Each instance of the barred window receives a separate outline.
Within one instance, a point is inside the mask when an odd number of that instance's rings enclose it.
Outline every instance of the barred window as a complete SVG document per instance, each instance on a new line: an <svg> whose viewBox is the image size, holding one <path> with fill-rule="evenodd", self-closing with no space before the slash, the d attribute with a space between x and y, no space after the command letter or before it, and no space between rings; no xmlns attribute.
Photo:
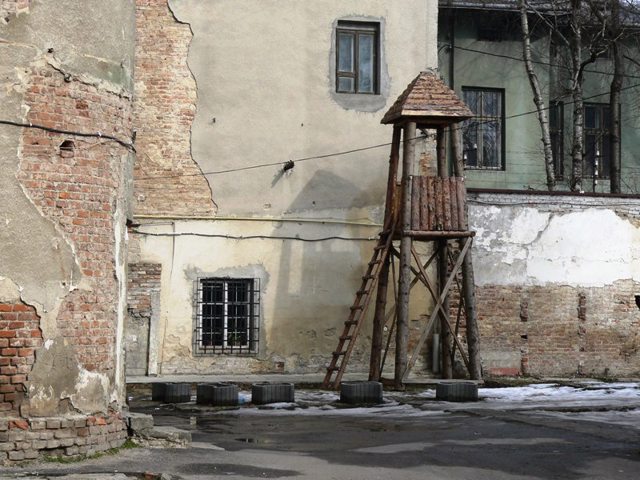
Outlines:
<svg viewBox="0 0 640 480"><path fill-rule="evenodd" d="M483 88L463 87L463 99L475 116L463 123L464 158L465 168L474 169L486 169L499 170L504 169L504 90Z"/></svg>
<svg viewBox="0 0 640 480"><path fill-rule="evenodd" d="M584 108L584 147L585 153L583 167L583 173L585 177L593 177L595 173L600 178L609 178L610 162L610 109L609 104L585 103Z"/></svg>
<svg viewBox="0 0 640 480"><path fill-rule="evenodd" d="M252 355L258 352L259 331L260 291L258 279L202 278L197 281L196 324L194 334L194 353L199 354L223 354Z"/></svg>
<svg viewBox="0 0 640 480"><path fill-rule="evenodd" d="M561 101L550 101L549 116L549 129L551 144L554 169L555 178L560 181L564 176L564 103Z"/></svg>

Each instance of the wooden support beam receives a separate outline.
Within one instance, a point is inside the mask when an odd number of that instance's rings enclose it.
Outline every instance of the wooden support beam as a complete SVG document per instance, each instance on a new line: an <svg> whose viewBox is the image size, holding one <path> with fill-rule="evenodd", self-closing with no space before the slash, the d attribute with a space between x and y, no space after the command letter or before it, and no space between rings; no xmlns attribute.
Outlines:
<svg viewBox="0 0 640 480"><path fill-rule="evenodd" d="M464 177L464 165L463 150L462 135L461 124L455 124L449 127L451 137L452 155L452 159L454 174L457 177Z"/></svg>
<svg viewBox="0 0 640 480"><path fill-rule="evenodd" d="M446 283L448 275L448 250L447 239L438 240L438 284L441 294L445 296L442 301L442 308L439 313L440 319L440 340L442 356L442 378L449 379L453 377L453 373L451 357L452 355L450 330L449 325L449 298L448 291L443 290Z"/></svg>
<svg viewBox="0 0 640 480"><path fill-rule="evenodd" d="M395 327L397 323L397 307L398 297L396 275L395 261L393 260L393 256L390 255L391 267L391 276L393 284L393 293L394 303L385 320L385 325L390 318L392 318L391 327L390 327L384 351L380 365L380 372L383 371L390 344L393 337ZM392 253L398 253L393 248L392 249Z"/></svg>
<svg viewBox="0 0 640 480"><path fill-rule="evenodd" d="M438 176L442 178L448 177L447 163L446 152L446 144L445 127L439 127L436 132L437 134L436 138L437 158L437 168Z"/></svg>
<svg viewBox="0 0 640 480"><path fill-rule="evenodd" d="M474 275L472 263L472 253L470 249L468 254L464 256L462 267L463 281L461 297L464 297L465 313L467 321L466 330L467 344L469 359L469 371L471 379L476 380L482 379L482 375L479 343L480 339L477 316L475 297L475 288ZM467 242L468 246L473 242L469 239Z"/></svg>
<svg viewBox="0 0 640 480"><path fill-rule="evenodd" d="M384 332L384 326L386 322L385 315L387 300L390 254L384 257L377 288L376 304L373 325L369 375L369 380L379 380L381 375L382 361L382 348ZM395 213L393 203L397 182L401 134L401 126L394 126L389 165L387 192L385 207L385 215L384 228L388 235L394 236L396 223Z"/></svg>
<svg viewBox="0 0 640 480"><path fill-rule="evenodd" d="M387 354L392 336L396 325L397 299L398 299L395 280L396 278L396 272L395 263L392 259L391 264L391 276L394 294L395 303L386 315L385 322L385 326L388 322L390 318L395 318L391 325L381 363L381 371L383 370L385 363ZM426 283L422 278L421 272L412 266L412 273L415 275L410 286L410 291L420 281L428 287L426 288L431 288L431 285ZM425 271L437 256L437 252L436 250L422 266L421 271ZM399 252L392 247L391 250L391 254L397 258L399 258ZM432 295L435 301L436 296L433 292ZM415 260L420 264L420 259Z"/></svg>
<svg viewBox="0 0 640 480"><path fill-rule="evenodd" d="M397 326L396 331L396 352L394 382L397 389L403 389L403 375L407 365L407 358L409 327L409 297L411 278L411 251L412 239L408 236L402 236L400 243L400 261ZM410 230L411 220L411 189L415 152L416 122L407 122L404 127L403 136L403 163L402 182L403 188L401 204L401 231Z"/></svg>
<svg viewBox="0 0 640 480"><path fill-rule="evenodd" d="M423 231L407 230L403 232L402 231L402 235L410 236L416 239L425 240L433 240L445 238L454 239L469 237L475 236L475 232L471 231Z"/></svg>

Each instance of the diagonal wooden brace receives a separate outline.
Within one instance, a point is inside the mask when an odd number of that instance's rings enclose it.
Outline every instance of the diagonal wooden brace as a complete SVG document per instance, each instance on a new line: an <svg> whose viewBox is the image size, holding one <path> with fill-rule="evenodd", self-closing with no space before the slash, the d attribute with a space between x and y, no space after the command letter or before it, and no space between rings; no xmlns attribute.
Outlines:
<svg viewBox="0 0 640 480"><path fill-rule="evenodd" d="M467 238L456 262L444 286L432 313L428 321L423 328L420 338L413 352L401 380L404 382L409 373L415 364L420 350L421 350L432 328L436 318L440 312L442 306L454 279L462 264L464 258L468 251L471 244L470 238Z"/></svg>
<svg viewBox="0 0 640 480"><path fill-rule="evenodd" d="M435 303L439 306L439 310L445 320L445 324L452 336L459 350L464 363L470 373L469 367L470 368L468 359L465 353L462 345L450 323L448 314L443 307L442 303ZM420 260L417 253L412 246L412 253L420 269L420 276L423 284L425 284L431 295L434 301L437 301L437 296L429 280L425 270L422 268ZM457 278L455 277L457 284Z"/></svg>

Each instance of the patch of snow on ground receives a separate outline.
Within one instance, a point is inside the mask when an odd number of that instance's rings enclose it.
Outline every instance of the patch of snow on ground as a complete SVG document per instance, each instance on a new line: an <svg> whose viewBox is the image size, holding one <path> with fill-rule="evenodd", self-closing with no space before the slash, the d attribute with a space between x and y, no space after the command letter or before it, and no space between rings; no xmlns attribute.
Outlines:
<svg viewBox="0 0 640 480"><path fill-rule="evenodd" d="M397 392L393 391L385 392L383 405L348 405L339 402L339 393L331 391L305 390L301 389L295 391L295 403L278 403L256 406L250 404L251 398L250 392L240 392L241 408L231 411L227 410L223 414L244 415L315 415L374 416L378 415L393 416L419 416L441 414L468 409L535 409L552 410L556 408L609 407L615 411L615 415L624 414L625 424L638 420L639 413L620 412L621 409L640 409L640 387L638 383L607 383L591 381L570 386L548 383L515 387L493 388L479 388L479 402L447 402L435 400L435 389L426 389L419 391Z"/></svg>
<svg viewBox="0 0 640 480"><path fill-rule="evenodd" d="M609 384L598 382L587 382L580 387L562 386L555 384L537 384L520 387L492 388L479 388L479 398L501 402L544 401L574 401L597 400L623 400L627 399L640 400L640 389L636 383L615 383Z"/></svg>

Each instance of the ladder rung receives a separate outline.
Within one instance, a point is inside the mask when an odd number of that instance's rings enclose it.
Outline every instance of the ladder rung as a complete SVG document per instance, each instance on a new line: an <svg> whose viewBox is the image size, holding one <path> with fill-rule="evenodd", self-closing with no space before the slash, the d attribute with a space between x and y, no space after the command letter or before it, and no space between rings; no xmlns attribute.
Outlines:
<svg viewBox="0 0 640 480"><path fill-rule="evenodd" d="M358 322L354 320L348 320L344 322L344 325L347 326L356 325Z"/></svg>
<svg viewBox="0 0 640 480"><path fill-rule="evenodd" d="M345 355L346 352L342 351L343 352L333 352L333 356L337 356L336 357L340 356Z"/></svg>
<svg viewBox="0 0 640 480"><path fill-rule="evenodd" d="M365 289L363 290L359 290L356 292L358 295L362 295L367 294L371 291L369 290Z"/></svg>
<svg viewBox="0 0 640 480"><path fill-rule="evenodd" d="M386 245L378 245L373 249L377 251L382 250L386 248Z"/></svg>
<svg viewBox="0 0 640 480"><path fill-rule="evenodd" d="M376 278L372 275L365 275L361 278L364 280L368 280Z"/></svg>
<svg viewBox="0 0 640 480"><path fill-rule="evenodd" d="M335 371L339 369L340 368L336 366L330 367L332 366L325 368L330 372Z"/></svg>
<svg viewBox="0 0 640 480"><path fill-rule="evenodd" d="M345 341L350 340L354 337L353 336L349 336L349 335L347 336L341 336L340 339L341 340Z"/></svg>
<svg viewBox="0 0 640 480"><path fill-rule="evenodd" d="M371 266L381 263L381 260L377 259L379 260L373 260L369 262L370 267Z"/></svg>
<svg viewBox="0 0 640 480"><path fill-rule="evenodd" d="M351 310L362 310L363 308L363 306L361 305L355 305L350 307ZM346 322L345 323L346 325Z"/></svg>

